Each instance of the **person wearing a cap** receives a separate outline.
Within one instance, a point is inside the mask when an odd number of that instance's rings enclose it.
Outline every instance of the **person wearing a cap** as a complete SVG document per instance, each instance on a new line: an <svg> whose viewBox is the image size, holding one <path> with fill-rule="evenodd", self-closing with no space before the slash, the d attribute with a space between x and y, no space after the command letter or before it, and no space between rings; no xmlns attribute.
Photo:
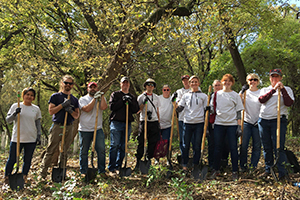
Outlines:
<svg viewBox="0 0 300 200"><path fill-rule="evenodd" d="M97 114L97 105L100 100L100 103L98 113L97 127L95 145L95 149L97 153L97 164L98 172L101 176L105 176L105 136L102 128L103 118L103 112L108 106L105 98L103 94L99 90L98 92L97 83L93 82L90 82L87 87L87 94L79 99L79 106L81 111L81 115L79 121L79 127L78 127L80 142L80 154L79 158L80 162L80 171L84 176L87 172L88 166L88 152L93 140L96 116Z"/></svg>
<svg viewBox="0 0 300 200"><path fill-rule="evenodd" d="M190 76L188 75L183 75L182 77L181 75L182 85L183 83L183 88L181 88L176 91L177 95L176 101L177 103L178 104L184 94L189 92L190 91L189 80ZM184 123L184 111L178 113L178 117L179 133L180 141L179 148L180 146L181 155L183 155L183 139Z"/></svg>
<svg viewBox="0 0 300 200"><path fill-rule="evenodd" d="M169 85L163 85L162 91L162 95L159 95L159 98L161 105L159 108L160 116L160 122L161 134L163 139L167 139L169 142L170 137L171 127L172 116L173 110L172 98L170 94L171 90Z"/></svg>
<svg viewBox="0 0 300 200"><path fill-rule="evenodd" d="M130 138L131 128L131 124L134 120L133 114L137 113L139 110L139 106L136 97L129 92L130 86L130 82L128 77L124 76L120 82L120 90L116 91L111 94L109 102L109 106L111 111L110 118L110 142L109 163L108 168L110 172L115 173L118 169L122 167L122 162L125 156L125 144L126 122L126 104L128 103L128 139Z"/></svg>
<svg viewBox="0 0 300 200"><path fill-rule="evenodd" d="M140 161L143 156L144 152L144 131L145 119L145 115L147 115L147 136L148 146L146 156L147 154L148 159L154 158L153 157L153 156L155 148L157 141L159 141L160 137L159 118L159 107L161 106L160 101L158 95L154 94L153 91L156 86L156 82L153 79L149 78L144 82L144 87L146 90L143 94L139 95L137 100L140 107L140 122L139 126L138 145L136 156L137 160L137 162L134 170L136 171L139 169L139 165ZM145 105L147 102L147 109L145 112Z"/></svg>
<svg viewBox="0 0 300 200"><path fill-rule="evenodd" d="M279 174L279 179L283 181L288 179L288 174L285 165L287 161L286 155L284 151L285 138L287 127L287 122L288 108L293 104L294 100L294 96L292 91L290 87L284 86L282 82L282 73L281 69L271 69L269 75L269 79L272 84L268 87L261 89L260 94L259 101L261 105L258 123L260 135L263 147L263 151L265 160L265 172L259 177L264 178L270 176L270 169L274 163L274 157L275 157L278 156L278 161L277 165ZM278 92L279 87L281 91L280 112L280 142L279 155L277 155L277 150L276 143L277 139L276 135L277 123L277 114ZM273 154L275 151L275 156Z"/></svg>
<svg viewBox="0 0 300 200"><path fill-rule="evenodd" d="M74 78L69 75L65 75L60 82L60 89L58 93L52 94L49 101L48 100L49 108L48 106L49 113L52 117L53 124L50 129L50 134L46 151L45 155L42 161L42 165L41 178L44 179L46 178L48 169L51 165L52 159L59 146L62 136L63 129L65 116L66 112L68 113L67 118L65 136L65 140L63 151L60 155L60 159L59 168L66 168L67 158L67 151L71 144L73 140L73 121L79 117L79 106L78 99L71 94L71 91L74 85ZM70 95L70 99L68 99L68 95Z"/></svg>

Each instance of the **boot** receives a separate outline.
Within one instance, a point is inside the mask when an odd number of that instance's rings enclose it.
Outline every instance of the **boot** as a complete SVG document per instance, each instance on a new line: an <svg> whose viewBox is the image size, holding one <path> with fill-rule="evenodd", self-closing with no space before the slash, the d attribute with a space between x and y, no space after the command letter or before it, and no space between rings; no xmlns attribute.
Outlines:
<svg viewBox="0 0 300 200"><path fill-rule="evenodd" d="M141 159L138 159L137 157L136 165L133 171L136 172L140 171L139 170L140 162Z"/></svg>

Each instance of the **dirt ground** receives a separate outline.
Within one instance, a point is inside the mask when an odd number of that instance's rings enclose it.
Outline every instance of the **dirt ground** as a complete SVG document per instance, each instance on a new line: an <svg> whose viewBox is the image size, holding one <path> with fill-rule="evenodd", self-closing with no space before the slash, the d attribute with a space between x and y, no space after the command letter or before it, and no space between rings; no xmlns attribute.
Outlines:
<svg viewBox="0 0 300 200"><path fill-rule="evenodd" d="M160 159L159 163L153 162L148 175L142 175L139 173L134 173L129 177L120 178L118 174L107 173L109 177L103 178L98 175L94 182L90 184L84 183L84 177L79 174L79 153L69 158L67 166L67 172L68 180L61 184L51 182L51 169L46 181L39 181L38 177L41 170L41 154L45 147L38 147L35 152L30 172L28 178L28 182L23 190L18 192L10 190L9 185L4 184L4 170L8 155L8 150L1 152L0 170L2 175L0 181L0 199L158 199L257 199L300 199L300 188L292 185L291 182L296 182L300 182L300 174L290 174L291 181L286 183L275 182L272 176L263 180L258 178L259 174L264 172L263 156L261 156L260 162L258 168L253 172L239 172L239 181L232 181L231 167L228 167L223 170L222 175L215 180L205 180L202 182L198 182L183 173L175 155L179 153L174 149L178 149L175 143L172 159L174 170L170 179L165 177L169 167L166 158ZM287 147L295 153L298 158L300 158L300 140L297 138L288 138L286 144ZM134 156L135 150L135 143L131 141L130 144L128 160L128 166L133 168L135 164ZM108 165L108 145L106 151L107 154L106 161ZM207 173L209 178L210 172ZM96 166L96 160L94 162Z"/></svg>

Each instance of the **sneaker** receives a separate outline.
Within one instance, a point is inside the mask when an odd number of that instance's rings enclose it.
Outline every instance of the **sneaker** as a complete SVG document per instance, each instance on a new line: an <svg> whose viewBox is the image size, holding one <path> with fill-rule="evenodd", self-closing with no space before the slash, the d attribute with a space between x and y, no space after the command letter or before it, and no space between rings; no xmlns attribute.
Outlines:
<svg viewBox="0 0 300 200"><path fill-rule="evenodd" d="M234 172L233 171L232 176L233 181L237 181L238 179L238 172Z"/></svg>
<svg viewBox="0 0 300 200"><path fill-rule="evenodd" d="M290 182L290 179L288 175L284 175L286 176L279 177L279 182L283 183L287 183Z"/></svg>
<svg viewBox="0 0 300 200"><path fill-rule="evenodd" d="M209 179L213 180L214 179L218 176L220 175L220 171L218 170L214 170Z"/></svg>
<svg viewBox="0 0 300 200"><path fill-rule="evenodd" d="M259 176L260 179L264 179L268 177L269 175L270 177L270 173L269 172L265 172Z"/></svg>

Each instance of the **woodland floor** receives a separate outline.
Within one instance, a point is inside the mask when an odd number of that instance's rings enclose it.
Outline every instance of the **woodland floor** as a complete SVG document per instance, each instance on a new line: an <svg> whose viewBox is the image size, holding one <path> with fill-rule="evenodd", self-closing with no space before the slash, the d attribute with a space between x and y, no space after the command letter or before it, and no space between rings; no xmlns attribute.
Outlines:
<svg viewBox="0 0 300 200"><path fill-rule="evenodd" d="M158 199L257 199L300 199L300 188L291 185L291 183L285 183L275 182L272 176L264 180L259 179L258 175L264 172L264 165L262 156L257 170L252 173L247 172L243 173L239 172L239 181L232 181L231 167L225 169L220 177L215 180L205 180L200 183L191 178L187 177L183 174L180 166L177 162L176 156L177 152L173 152L173 158L172 158L174 169L171 179L165 177L168 168L166 159L161 159L159 164L152 164L148 175L142 175L138 173L134 173L129 177L120 178L117 174L109 174L108 178L103 178L98 175L93 184L88 184L84 182L79 172L79 153L75 155L68 160L67 175L70 178L62 184L51 182L50 168L47 181L39 181L38 176L41 170L41 160L40 156L45 147L37 147L33 159L28 182L23 190L18 192L10 190L9 185L4 184L4 170L8 155L8 150L1 152L0 171L1 175L0 182L0 199ZM287 139L286 146L295 153L298 158L300 158L300 142L299 138L289 137ZM128 161L128 166L133 168L135 164L134 156L135 150L135 143L130 141ZM290 174L291 182L300 182L300 174ZM106 151L107 156L106 161L108 165L108 145ZM178 149L175 144L174 150Z"/></svg>

